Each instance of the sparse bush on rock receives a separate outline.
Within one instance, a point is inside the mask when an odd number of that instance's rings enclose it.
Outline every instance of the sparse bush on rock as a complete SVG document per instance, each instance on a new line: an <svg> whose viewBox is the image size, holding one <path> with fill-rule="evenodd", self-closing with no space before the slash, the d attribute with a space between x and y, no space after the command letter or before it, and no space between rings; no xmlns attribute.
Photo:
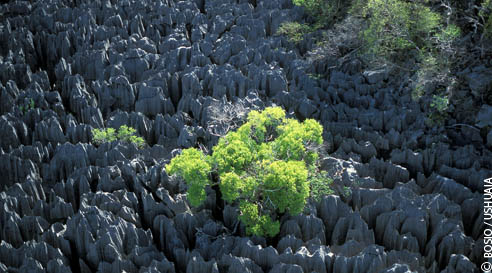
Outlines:
<svg viewBox="0 0 492 273"><path fill-rule="evenodd" d="M240 127L234 132L230 132L214 147L212 155L205 155L200 151L194 148L185 149L166 166L166 171L171 175L176 174L182 177L189 186L188 195L191 205L198 206L205 200L205 185L218 185L224 201L230 204L238 205L240 210L239 220L245 225L248 234L273 237L280 231L279 215L284 213L297 214L302 211L310 195L316 198L323 194L332 193L327 185L332 181L316 174L318 170L318 149L323 142L322 135L323 128L317 121L310 119L300 122L294 119L286 118L284 110L279 107L270 107L261 112L251 111L248 115L247 122ZM213 181L216 176L218 181Z"/></svg>
<svg viewBox="0 0 492 273"><path fill-rule="evenodd" d="M363 39L367 42L368 50L372 53L385 55L399 52L401 50L428 48L431 35L436 32L439 25L440 15L434 12L427 7L421 4L397 0L369 0L362 11L363 15L368 17L368 28L362 33Z"/></svg>
<svg viewBox="0 0 492 273"><path fill-rule="evenodd" d="M432 100L430 104L430 111L428 115L429 120L428 121L432 125L443 125L445 121L448 117L448 113L447 112L449 105L449 100L446 96L440 95L441 96L435 95L433 95Z"/></svg>
<svg viewBox="0 0 492 273"><path fill-rule="evenodd" d="M129 127L123 124L119 129L117 134L115 128L97 129L97 128L92 130L93 140L96 145L100 145L106 142L112 142L118 140L130 143L135 143L140 149L145 145L145 141L142 138L135 135L136 131L134 128Z"/></svg>
<svg viewBox="0 0 492 273"><path fill-rule="evenodd" d="M283 35L287 36L288 40L293 43L298 43L304 39L304 35L307 34L312 31L312 29L309 25L296 22L286 22L282 23L277 31L276 35Z"/></svg>
<svg viewBox="0 0 492 273"><path fill-rule="evenodd" d="M479 15L483 20L484 22L483 33L486 38L492 38L492 1L490 0L484 0L481 6L481 11L480 9Z"/></svg>

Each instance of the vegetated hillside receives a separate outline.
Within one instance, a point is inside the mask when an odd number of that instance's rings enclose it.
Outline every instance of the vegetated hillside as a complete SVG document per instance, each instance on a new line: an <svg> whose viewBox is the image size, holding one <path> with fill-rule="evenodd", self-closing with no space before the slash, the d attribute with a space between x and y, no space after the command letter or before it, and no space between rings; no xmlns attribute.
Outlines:
<svg viewBox="0 0 492 273"><path fill-rule="evenodd" d="M386 39L371 22L379 14L364 4L394 3L400 9L402 1L355 1L334 13L336 17L323 23L289 0L99 1L52 1L12 1L0 6L0 207L0 271L23 272L388 272L478 272L483 259L483 180L492 176L492 145L491 56L483 26L490 11L472 7L482 7L491 1L450 1L447 8L436 1L415 1L440 14L437 28L421 32L407 16L400 28L381 29L397 35L409 30L434 37L452 37L444 49L428 49L439 44L417 41L419 50L408 47L407 41ZM209 188L204 205L191 209L186 196L187 185L181 180L167 175L164 166L184 148L195 147L209 153L220 137L244 123L247 112L275 105L281 106L293 119L316 119L324 128L325 155L320 166L333 177L336 189L351 188L348 194L331 195L309 202L302 214L280 218L280 234L272 239L246 236L245 226L238 223L238 208L229 205L216 209L221 196ZM93 129L117 129L124 125L133 128L146 144L123 141L100 142L93 139ZM305 23L298 41L277 33L284 22ZM448 36L436 36L445 22L459 27L449 29ZM371 47L371 40L382 42L383 49L392 46L390 52Z"/></svg>

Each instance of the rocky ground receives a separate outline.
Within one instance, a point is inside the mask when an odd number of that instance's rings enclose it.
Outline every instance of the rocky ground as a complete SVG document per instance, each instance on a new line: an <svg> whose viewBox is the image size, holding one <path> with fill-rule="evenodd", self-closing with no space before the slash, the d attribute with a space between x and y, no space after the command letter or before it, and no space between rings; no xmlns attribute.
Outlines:
<svg viewBox="0 0 492 273"><path fill-rule="evenodd" d="M0 272L390 272L478 272L483 259L483 180L492 176L492 133L486 134L468 126L430 126L426 123L425 104L413 101L407 83L387 69L367 70L356 59L334 67L329 60L311 61L303 56L315 46L307 40L294 48L285 38L274 35L281 22L302 19L303 11L288 0L205 0L183 1L170 0L80 1L53 0L33 2L13 2L0 6L0 240ZM221 134L239 124L243 109L260 109L274 104L280 105L298 119L315 118L324 126L327 157L323 159L323 168L333 174L336 185L352 187L350 195L326 196L319 202L311 201L302 215L283 217L280 236L270 239L245 236L244 227L236 224L237 209L229 206L217 211L215 193L210 191L206 204L199 208L189 209L184 182L168 176L163 167L181 148L194 147L211 148ZM135 128L148 145L140 151L135 145L117 142L96 146L91 143L91 128L118 127L125 124ZM492 74L489 64L484 61L463 72L464 93L484 88L484 80ZM492 107L484 105L480 114L483 123L492 112Z"/></svg>

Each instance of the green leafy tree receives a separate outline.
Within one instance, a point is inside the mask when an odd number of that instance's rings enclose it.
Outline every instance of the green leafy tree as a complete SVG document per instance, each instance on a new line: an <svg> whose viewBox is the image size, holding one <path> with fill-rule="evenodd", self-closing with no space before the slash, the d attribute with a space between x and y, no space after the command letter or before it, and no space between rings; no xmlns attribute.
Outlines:
<svg viewBox="0 0 492 273"><path fill-rule="evenodd" d="M301 123L293 119L286 118L284 110L279 107L270 107L261 112L252 111L248 114L247 121L234 132L230 132L218 141L211 155L207 156L195 148L184 149L181 154L172 159L166 167L166 171L171 175L177 174L182 177L189 187L188 195L191 205L198 206L205 200L205 186L210 185L218 185L223 199L227 203L239 206L240 214L239 219L246 227L247 234L273 237L280 231L280 223L277 218L282 213L297 214L301 212L314 189L317 195L333 193L320 185L324 181L330 183L328 179L322 180L313 173L317 171L318 161L318 154L317 149L322 143L322 126L314 120L308 119ZM317 188L313 189L311 182L316 176Z"/></svg>
<svg viewBox="0 0 492 273"><path fill-rule="evenodd" d="M205 186L210 183L208 178L211 167L209 163L210 160L200 151L193 148L183 150L182 154L174 158L169 165L166 166L166 171L171 174L176 174L182 177L187 183L189 187L188 192L188 198L192 206L198 206L206 199Z"/></svg>
<svg viewBox="0 0 492 273"><path fill-rule="evenodd" d="M399 0L368 0L366 5L362 9L362 15L368 19L368 28L361 34L365 43L367 52L376 56L394 56L406 50L413 49L420 51L430 47L430 39L438 30L441 18L439 14L430 10L430 8L418 2L410 2Z"/></svg>
<svg viewBox="0 0 492 273"><path fill-rule="evenodd" d="M92 140L96 145L100 145L107 142L112 142L118 140L130 143L135 143L140 149L145 145L145 141L140 137L136 136L136 129L123 125L119 129L117 134L115 128L98 129L96 128L92 130L93 137Z"/></svg>

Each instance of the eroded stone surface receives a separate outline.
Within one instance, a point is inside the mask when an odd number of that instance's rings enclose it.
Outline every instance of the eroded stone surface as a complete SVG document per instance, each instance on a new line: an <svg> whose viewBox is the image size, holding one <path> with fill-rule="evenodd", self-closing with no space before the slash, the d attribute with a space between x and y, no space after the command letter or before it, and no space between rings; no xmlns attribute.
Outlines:
<svg viewBox="0 0 492 273"><path fill-rule="evenodd" d="M315 71L325 76L316 80L305 71L312 66L301 54L315 46L303 40L297 48L289 46L285 38L274 35L281 22L302 19L303 11L287 0L255 1L206 0L188 1L79 1L70 5L63 1L16 2L0 5L4 22L0 28L0 204L0 271L25 272L309 272L453 272L477 272L483 246L483 212L480 205L484 179L492 176L491 133L484 138L472 129L451 129L443 133L426 127L424 114L410 96L395 83L389 70L362 71L358 62L328 70L328 60L315 64ZM187 203L184 183L166 174L162 167L179 149L198 146L210 150L221 135L240 126L245 112L275 104L299 118L315 118L323 125L327 156L321 166L332 175L339 196L325 196L303 215L282 217L281 235L273 241L246 236L244 226L237 222L237 208L227 205L222 212L214 212L217 197L211 189L205 205L192 211ZM117 142L96 146L91 143L91 129L105 127L117 128L122 125L132 126L148 145L140 151L132 144ZM482 77L488 71L476 68L465 78L474 93L484 92L489 80ZM484 106L477 119L482 128L488 124L488 106ZM27 107L32 98L35 107ZM346 186L352 189L343 196Z"/></svg>

